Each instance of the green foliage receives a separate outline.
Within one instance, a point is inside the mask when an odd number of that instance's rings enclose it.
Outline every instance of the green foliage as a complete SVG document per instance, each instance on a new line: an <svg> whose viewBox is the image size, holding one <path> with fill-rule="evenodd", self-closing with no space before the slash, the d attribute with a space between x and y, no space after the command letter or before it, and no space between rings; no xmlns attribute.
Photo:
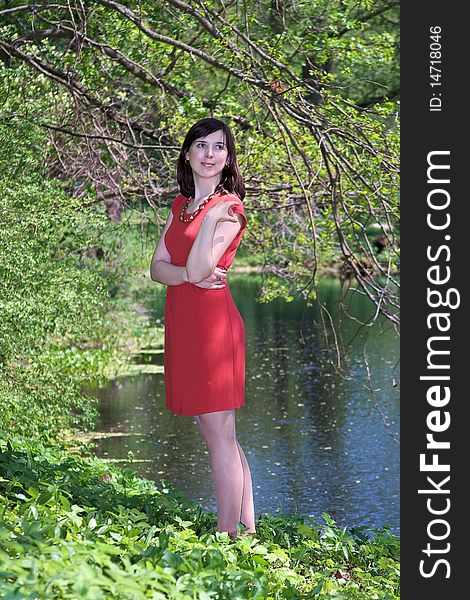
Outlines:
<svg viewBox="0 0 470 600"><path fill-rule="evenodd" d="M1 393L0 416L5 428L28 433L43 431L49 435L68 422L90 424L94 414L89 400L79 392L81 384L86 380L97 375L107 360L103 351L106 346L106 337L103 333L111 289L114 285L115 275L105 259L99 265L93 257L93 249L104 246L107 260L116 254L112 243L108 243L114 226L105 216L100 206L84 207L82 203L69 197L63 183L45 178L43 164L48 147L44 132L33 126L12 120L6 125L0 123L0 200L0 355Z"/></svg>
<svg viewBox="0 0 470 600"><path fill-rule="evenodd" d="M8 441L0 437L0 505L3 509L0 521L0 592L3 597L80 598L212 598L338 598L357 599L374 598L391 600L399 598L398 540L386 527L378 530L341 528L325 513L323 527L298 515L262 516L257 524L257 533L231 541L227 533L215 533L216 517L174 490L163 480L160 485L134 476L130 469L120 469L97 459L85 460L58 448L14 438Z"/></svg>

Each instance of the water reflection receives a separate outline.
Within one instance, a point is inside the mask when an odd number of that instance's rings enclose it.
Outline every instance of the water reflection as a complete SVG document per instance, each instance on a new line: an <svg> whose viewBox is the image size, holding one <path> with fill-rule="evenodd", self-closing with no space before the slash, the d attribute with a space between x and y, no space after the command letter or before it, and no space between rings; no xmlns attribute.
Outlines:
<svg viewBox="0 0 470 600"><path fill-rule="evenodd" d="M399 447L395 439L398 434L399 399L395 381L399 347L396 335L387 323L378 323L354 336L358 325L347 320L341 323L340 332L345 343L354 337L349 349L349 367L342 376L337 373L322 345L318 314L314 308L304 309L302 301L286 303L282 299L265 305L254 302L260 282L258 276L232 277L230 287L246 326L246 406L237 411L237 432L252 470L256 515L294 510L319 520L323 511L328 512L342 525L391 525L394 531L399 532ZM130 449L136 460L133 466L138 473L156 480L165 479L209 510L215 510L215 500L208 453L193 418L174 415L165 409L163 376L158 373L115 379L104 389L94 391L100 399L100 431L125 432L132 435L97 440L97 454L103 457L125 459ZM334 280L324 280L321 287L322 298L334 315L340 284ZM164 292L154 287L144 301L156 319L163 316ZM365 319L372 311L367 299L356 294L351 300L351 311ZM364 361L364 348L368 359L374 392L370 394ZM162 364L162 354L146 357L151 364Z"/></svg>

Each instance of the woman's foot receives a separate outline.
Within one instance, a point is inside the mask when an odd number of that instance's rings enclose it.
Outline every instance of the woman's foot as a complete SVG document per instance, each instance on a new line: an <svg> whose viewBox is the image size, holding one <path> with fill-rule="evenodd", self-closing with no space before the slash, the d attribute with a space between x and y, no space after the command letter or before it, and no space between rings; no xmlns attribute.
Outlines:
<svg viewBox="0 0 470 600"><path fill-rule="evenodd" d="M239 533L237 532L239 531L229 531L228 534L232 541L234 541L238 536L242 537L246 537L249 535L256 535L256 531L246 531Z"/></svg>

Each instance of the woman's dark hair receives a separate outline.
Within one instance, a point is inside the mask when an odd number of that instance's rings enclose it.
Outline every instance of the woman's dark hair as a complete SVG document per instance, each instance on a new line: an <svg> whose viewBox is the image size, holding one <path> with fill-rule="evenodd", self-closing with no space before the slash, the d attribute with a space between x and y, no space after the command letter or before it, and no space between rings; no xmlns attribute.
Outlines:
<svg viewBox="0 0 470 600"><path fill-rule="evenodd" d="M185 155L189 150L193 142L197 139L205 136L217 131L222 130L224 134L225 142L227 146L229 164L224 167L221 175L220 186L224 188L227 192L235 193L242 201L245 196L245 186L237 162L235 144L233 135L227 124L215 118L203 118L195 123L189 130L184 140L177 163L177 179L180 191L184 196L188 198L194 194L195 189L191 166L186 161Z"/></svg>

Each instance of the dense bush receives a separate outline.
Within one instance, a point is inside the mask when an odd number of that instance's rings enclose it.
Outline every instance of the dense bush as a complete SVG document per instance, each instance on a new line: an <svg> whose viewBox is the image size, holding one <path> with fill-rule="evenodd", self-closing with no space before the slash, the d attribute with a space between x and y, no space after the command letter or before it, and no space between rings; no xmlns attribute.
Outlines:
<svg viewBox="0 0 470 600"><path fill-rule="evenodd" d="M106 348L106 314L109 307L110 292L115 284L117 270L110 266L117 252L111 231L117 226L107 219L101 206L87 207L69 197L64 183L44 177L43 161L47 151L47 140L41 130L15 121L0 125L0 144L2 151L0 159L0 361L0 419L5 429L30 435L41 431L50 434L69 423L90 423L93 416L90 403L79 391L84 380L97 373L105 358L103 352ZM94 250L98 247L106 250L101 262L94 257Z"/></svg>

